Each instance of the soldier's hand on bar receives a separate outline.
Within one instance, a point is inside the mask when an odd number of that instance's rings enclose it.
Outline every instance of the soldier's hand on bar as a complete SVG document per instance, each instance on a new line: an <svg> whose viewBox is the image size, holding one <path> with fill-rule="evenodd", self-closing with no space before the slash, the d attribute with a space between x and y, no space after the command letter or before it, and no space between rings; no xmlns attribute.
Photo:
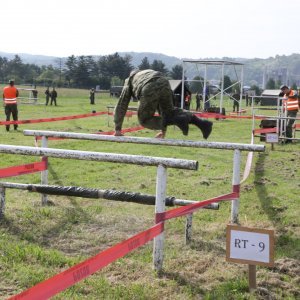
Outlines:
<svg viewBox="0 0 300 300"><path fill-rule="evenodd" d="M165 131L161 131L154 137L157 138L163 138L161 139L165 138L166 132Z"/></svg>

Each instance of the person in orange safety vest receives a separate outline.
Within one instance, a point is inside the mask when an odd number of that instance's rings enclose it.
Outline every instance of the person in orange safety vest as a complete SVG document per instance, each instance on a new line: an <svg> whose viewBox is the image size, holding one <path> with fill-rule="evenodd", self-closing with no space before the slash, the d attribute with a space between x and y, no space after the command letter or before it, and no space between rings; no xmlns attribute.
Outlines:
<svg viewBox="0 0 300 300"><path fill-rule="evenodd" d="M6 121L10 121L10 116L12 115L14 121L18 121L17 96L18 98L19 94L19 93L17 89L14 85L14 80L9 80L9 85L3 88L3 104L5 108ZM18 124L14 124L14 130L17 130L18 126ZM6 125L6 131L9 131L10 127L10 125Z"/></svg>
<svg viewBox="0 0 300 300"><path fill-rule="evenodd" d="M283 94L284 94L283 99L283 103L282 101L284 111L287 111L287 117L292 119L287 119L286 130L286 137L288 138L292 138L292 128L294 123L297 116L297 113L299 109L299 100L298 96L297 91L291 89L287 86L283 84L280 88ZM291 143L292 141L291 139L287 139L284 143Z"/></svg>

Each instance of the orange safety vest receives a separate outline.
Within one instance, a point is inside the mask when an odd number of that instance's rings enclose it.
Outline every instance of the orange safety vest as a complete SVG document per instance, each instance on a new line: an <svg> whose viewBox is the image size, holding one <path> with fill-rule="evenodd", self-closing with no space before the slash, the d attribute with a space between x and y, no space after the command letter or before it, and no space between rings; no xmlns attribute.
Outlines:
<svg viewBox="0 0 300 300"><path fill-rule="evenodd" d="M6 86L5 88L4 86L3 93L4 101L5 105L16 104L17 104L17 100L18 92L17 88L13 86Z"/></svg>
<svg viewBox="0 0 300 300"><path fill-rule="evenodd" d="M292 97L297 95L296 91L292 90L288 93L290 94L285 94L283 100L284 109L286 109L288 111L298 111L299 109L299 102L298 97L294 98Z"/></svg>

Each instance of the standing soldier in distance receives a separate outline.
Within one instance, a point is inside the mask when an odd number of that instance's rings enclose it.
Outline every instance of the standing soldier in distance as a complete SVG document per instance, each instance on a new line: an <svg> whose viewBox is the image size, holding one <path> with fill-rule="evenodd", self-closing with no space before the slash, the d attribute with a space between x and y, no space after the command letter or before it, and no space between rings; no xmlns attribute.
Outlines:
<svg viewBox="0 0 300 300"><path fill-rule="evenodd" d="M202 96L201 94L197 92L196 97L196 111L200 111L201 110L201 106Z"/></svg>
<svg viewBox="0 0 300 300"><path fill-rule="evenodd" d="M45 105L47 106L49 102L50 97L50 93L49 88L48 86L45 92L46 98L46 104Z"/></svg>
<svg viewBox="0 0 300 300"><path fill-rule="evenodd" d="M94 105L95 103L95 91L93 87L90 91L90 104Z"/></svg>
<svg viewBox="0 0 300 300"><path fill-rule="evenodd" d="M6 120L6 121L10 121L10 115L12 115L14 121L18 121L18 113L17 102L17 98L19 95L19 93L17 89L14 85L14 80L9 80L9 85L3 88L3 104L5 108ZM6 125L6 131L9 131L10 127L10 125ZM14 130L17 130L18 126L17 124L14 124Z"/></svg>
<svg viewBox="0 0 300 300"><path fill-rule="evenodd" d="M189 124L194 124L201 130L204 138L207 139L212 130L212 122L206 120L202 120L192 113L179 108L175 108L173 104L173 98L174 96L168 80L159 72L150 69L141 71L137 70L131 72L130 76L126 80L117 105L115 109L114 119L115 125L115 136L123 136L121 131L124 118L131 98L134 97L140 101L140 104L138 110L138 119L141 125L147 128L161 131L155 136L158 138L162 138L166 137L167 125L176 125L181 129L184 135L188 135ZM159 110L159 115L155 115L156 110Z"/></svg>
<svg viewBox="0 0 300 300"><path fill-rule="evenodd" d="M38 89L37 91L36 86L35 84L33 91L32 89L33 100L34 98L34 103L38 102L37 101L38 93Z"/></svg>
<svg viewBox="0 0 300 300"><path fill-rule="evenodd" d="M56 107L57 105L56 99L57 97L57 92L53 86L53 88L51 92L51 100L50 104L51 106L53 102L54 103Z"/></svg>

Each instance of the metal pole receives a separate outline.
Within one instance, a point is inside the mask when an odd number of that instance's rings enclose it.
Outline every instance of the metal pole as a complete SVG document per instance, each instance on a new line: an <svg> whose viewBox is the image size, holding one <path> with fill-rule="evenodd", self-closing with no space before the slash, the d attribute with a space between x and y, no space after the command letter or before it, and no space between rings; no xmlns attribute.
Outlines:
<svg viewBox="0 0 300 300"><path fill-rule="evenodd" d="M233 175L232 180L233 192L237 192L238 195L236 199L234 200L232 200L231 209L231 222L237 224L238 224L239 203L239 199L240 179L240 168L241 152L238 150L234 150L233 167Z"/></svg>
<svg viewBox="0 0 300 300"><path fill-rule="evenodd" d="M161 215L165 212L165 198L166 194L167 176L167 169L163 165L159 165L157 168L156 192L156 203L155 207L156 223L159 223L161 219ZM161 234L154 238L153 259L154 268L157 272L162 270L163 262L164 238L164 232L161 233Z"/></svg>
<svg viewBox="0 0 300 300"><path fill-rule="evenodd" d="M242 108L242 104L243 90L243 79L244 75L243 70L243 66L242 64L241 70L241 74L240 87L241 85L240 90L240 101L239 106L239 110L240 112Z"/></svg>
<svg viewBox="0 0 300 300"><path fill-rule="evenodd" d="M184 68L185 64L183 61L182 76L182 81L181 96L181 107L183 110L184 104L183 106L184 102L184 87L185 77L184 73L185 75L185 71Z"/></svg>
<svg viewBox="0 0 300 300"><path fill-rule="evenodd" d="M202 95L204 96L202 96L203 100L203 109L206 108L208 104L206 104L206 88L207 72L207 66L205 63L204 76L203 91Z"/></svg>
<svg viewBox="0 0 300 300"><path fill-rule="evenodd" d="M255 114L256 110L252 108L252 135L254 135L255 123ZM252 100L253 102L253 97Z"/></svg>
<svg viewBox="0 0 300 300"><path fill-rule="evenodd" d="M222 65L221 80L221 87L220 102L220 112L222 112L223 102L224 86L224 62Z"/></svg>
<svg viewBox="0 0 300 300"><path fill-rule="evenodd" d="M41 172L41 184L44 185L48 185L48 158L47 156L43 156L42 159L47 165L47 169ZM42 148L47 148L48 146L48 138L44 136L42 136L42 140L41 144ZM41 199L41 201L42 205L46 205L48 202L48 198L47 194L42 194Z"/></svg>

